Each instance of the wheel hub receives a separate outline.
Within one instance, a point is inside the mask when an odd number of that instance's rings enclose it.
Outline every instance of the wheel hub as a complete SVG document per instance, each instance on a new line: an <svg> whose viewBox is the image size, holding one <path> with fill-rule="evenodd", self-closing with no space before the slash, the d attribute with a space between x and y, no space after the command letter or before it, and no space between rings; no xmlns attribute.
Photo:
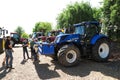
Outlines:
<svg viewBox="0 0 120 80"><path fill-rule="evenodd" d="M98 51L101 58L106 58L109 54L109 47L106 43L102 43L99 48L99 51Z"/></svg>
<svg viewBox="0 0 120 80"><path fill-rule="evenodd" d="M72 53L68 53L67 57L70 59L74 58L73 57L73 54Z"/></svg>
<svg viewBox="0 0 120 80"><path fill-rule="evenodd" d="M77 56L77 55L76 51L72 50L71 50L67 52L66 57L67 62L72 63L76 60Z"/></svg>
<svg viewBox="0 0 120 80"><path fill-rule="evenodd" d="M103 49L101 47L100 52L103 52Z"/></svg>

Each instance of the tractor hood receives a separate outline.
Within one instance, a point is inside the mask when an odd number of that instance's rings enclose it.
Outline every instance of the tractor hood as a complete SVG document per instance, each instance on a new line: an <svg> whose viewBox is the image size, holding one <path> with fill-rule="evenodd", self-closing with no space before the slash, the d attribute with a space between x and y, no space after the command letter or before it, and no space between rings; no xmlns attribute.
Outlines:
<svg viewBox="0 0 120 80"><path fill-rule="evenodd" d="M58 35L55 40L54 43L58 43L71 42L78 42L80 38L80 35L78 34L60 34L62 35Z"/></svg>

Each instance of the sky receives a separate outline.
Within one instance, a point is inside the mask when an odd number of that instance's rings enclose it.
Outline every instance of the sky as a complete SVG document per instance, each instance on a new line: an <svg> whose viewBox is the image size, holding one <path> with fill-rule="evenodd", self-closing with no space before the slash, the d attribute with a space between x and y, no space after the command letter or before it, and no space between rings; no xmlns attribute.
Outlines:
<svg viewBox="0 0 120 80"><path fill-rule="evenodd" d="M61 11L65 8L67 4L77 2L75 1L79 2L83 1L81 0L0 0L0 27L4 27L6 29L10 31L8 32L14 32L18 25L19 26L23 27L23 29L24 29L26 33L31 34L32 32L33 27L34 27L36 22L42 21L43 22L47 22L45 21L52 23L52 27L54 28L56 24L56 18ZM82 0L84 1L89 1L92 7L98 7L100 6L99 2L103 1L102 0Z"/></svg>

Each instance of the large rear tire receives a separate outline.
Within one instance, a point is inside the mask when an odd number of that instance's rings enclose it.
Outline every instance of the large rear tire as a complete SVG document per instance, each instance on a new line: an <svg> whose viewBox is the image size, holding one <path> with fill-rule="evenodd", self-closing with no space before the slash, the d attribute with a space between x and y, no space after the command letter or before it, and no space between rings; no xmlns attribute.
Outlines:
<svg viewBox="0 0 120 80"><path fill-rule="evenodd" d="M110 45L107 39L100 39L100 41L99 39L93 47L92 50L93 59L96 61L102 62L107 61L110 55Z"/></svg>
<svg viewBox="0 0 120 80"><path fill-rule="evenodd" d="M64 66L68 67L78 65L78 64L80 60L80 52L78 48L73 45L66 45L61 48L60 49L58 52L57 56L58 58L59 63L63 65Z"/></svg>

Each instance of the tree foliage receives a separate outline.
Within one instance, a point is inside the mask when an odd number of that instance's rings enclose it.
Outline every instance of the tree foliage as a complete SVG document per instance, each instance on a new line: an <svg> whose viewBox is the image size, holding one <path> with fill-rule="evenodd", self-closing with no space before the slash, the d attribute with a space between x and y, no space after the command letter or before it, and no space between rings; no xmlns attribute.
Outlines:
<svg viewBox="0 0 120 80"><path fill-rule="evenodd" d="M16 31L21 37L22 33L24 33L25 32L23 28L20 26L19 26L15 29L15 33Z"/></svg>
<svg viewBox="0 0 120 80"><path fill-rule="evenodd" d="M104 20L105 21L103 21L107 30L108 35L112 38L114 39L117 38L115 39L120 39L120 35L119 37L120 33L120 15L119 17L120 13L120 0L104 0L103 9L104 18L103 16Z"/></svg>
<svg viewBox="0 0 120 80"><path fill-rule="evenodd" d="M92 8L93 14L93 18L98 21L101 21L102 15L103 17L102 12L102 8Z"/></svg>
<svg viewBox="0 0 120 80"><path fill-rule="evenodd" d="M86 21L93 20L93 12L91 7L89 3L83 3L85 2L80 3L76 2L77 3L67 5L67 7L62 11L63 12L59 14L57 18L57 24L58 28L68 27L70 25L74 25L72 24L83 22L81 21Z"/></svg>
<svg viewBox="0 0 120 80"><path fill-rule="evenodd" d="M25 33L22 33L21 37L24 38L29 38L29 35L28 34L24 32Z"/></svg>
<svg viewBox="0 0 120 80"><path fill-rule="evenodd" d="M108 34L109 37L115 39L120 39L120 15L119 17L120 13L120 0L103 0L103 7L101 8L92 8L88 2L85 3L83 2L80 3L78 2L67 5L68 6L64 9L63 10L58 16L57 19L57 28L66 28L70 26L71 25L76 24L74 23L79 23L84 21L97 20L102 22L104 26L102 29L103 32Z"/></svg>
<svg viewBox="0 0 120 80"><path fill-rule="evenodd" d="M52 28L52 27L51 23L47 22L37 22L35 25L34 29L33 27L33 32L42 32L42 31L46 33L47 32L51 30Z"/></svg>

